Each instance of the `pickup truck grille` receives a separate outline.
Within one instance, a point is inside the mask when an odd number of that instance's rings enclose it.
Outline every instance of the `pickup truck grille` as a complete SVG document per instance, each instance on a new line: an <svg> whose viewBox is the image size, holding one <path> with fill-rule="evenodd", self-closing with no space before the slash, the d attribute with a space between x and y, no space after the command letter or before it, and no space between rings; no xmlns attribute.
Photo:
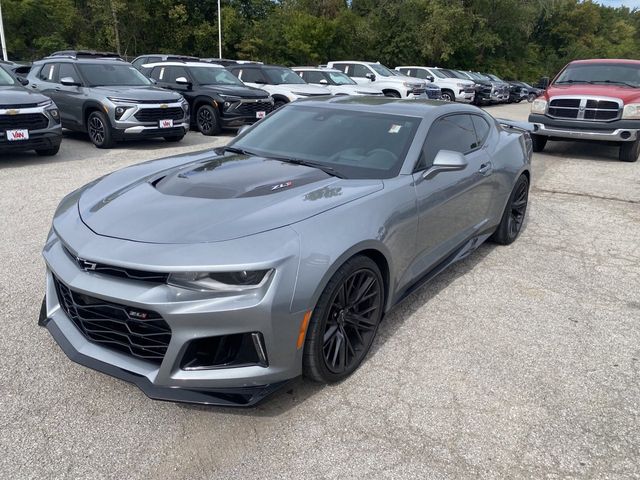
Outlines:
<svg viewBox="0 0 640 480"><path fill-rule="evenodd" d="M49 123L47 117L40 113L31 113L27 114L5 115L0 115L0 130L2 131L14 129L21 129L36 130L46 128Z"/></svg>
<svg viewBox="0 0 640 480"><path fill-rule="evenodd" d="M617 120L621 114L621 105L618 101L603 99L577 98L558 98L550 100L548 111L548 115L555 118L564 119L592 121L606 121Z"/></svg>

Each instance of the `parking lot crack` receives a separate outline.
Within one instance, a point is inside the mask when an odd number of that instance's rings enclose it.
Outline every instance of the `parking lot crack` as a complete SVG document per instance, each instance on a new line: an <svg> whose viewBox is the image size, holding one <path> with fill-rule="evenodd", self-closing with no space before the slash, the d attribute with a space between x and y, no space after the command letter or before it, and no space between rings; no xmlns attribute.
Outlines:
<svg viewBox="0 0 640 480"><path fill-rule="evenodd" d="M532 190L536 192L554 194L567 195L580 197L584 197L593 199L614 201L633 204L640 204L640 200L626 199L619 198L610 196L590 194L586 193L574 192L570 192L551 189L546 189L538 187L533 187Z"/></svg>

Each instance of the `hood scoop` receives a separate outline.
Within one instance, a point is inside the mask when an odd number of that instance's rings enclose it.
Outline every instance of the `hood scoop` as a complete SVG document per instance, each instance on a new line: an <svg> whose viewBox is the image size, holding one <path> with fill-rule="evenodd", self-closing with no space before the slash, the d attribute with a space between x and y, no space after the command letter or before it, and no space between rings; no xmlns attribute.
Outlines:
<svg viewBox="0 0 640 480"><path fill-rule="evenodd" d="M328 179L330 176L320 170L257 157L248 157L241 155L234 155L210 160L168 175L164 175L150 182L160 193L174 196L207 199L211 200L265 196Z"/></svg>

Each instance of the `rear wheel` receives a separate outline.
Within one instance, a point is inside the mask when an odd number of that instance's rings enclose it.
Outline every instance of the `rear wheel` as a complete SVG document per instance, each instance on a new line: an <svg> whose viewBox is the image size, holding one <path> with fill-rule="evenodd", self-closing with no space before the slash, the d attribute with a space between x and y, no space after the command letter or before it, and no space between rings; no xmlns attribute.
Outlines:
<svg viewBox="0 0 640 480"><path fill-rule="evenodd" d="M542 152L544 149L548 140L547 137L534 134L531 135L532 143L532 147L534 152Z"/></svg>
<svg viewBox="0 0 640 480"><path fill-rule="evenodd" d="M56 155L59 151L61 145L57 145L52 147L44 149L37 149L35 150L38 156L52 156Z"/></svg>
<svg viewBox="0 0 640 480"><path fill-rule="evenodd" d="M523 173L518 179L513 189L504 211L500 224L492 236L490 240L503 245L508 245L514 242L521 230L524 220L528 203L529 181Z"/></svg>
<svg viewBox="0 0 640 480"><path fill-rule="evenodd" d="M640 154L640 138L632 142L624 142L620 145L619 156L619 160L627 162L636 162Z"/></svg>
<svg viewBox="0 0 640 480"><path fill-rule="evenodd" d="M319 382L328 383L342 380L356 370L365 357L372 343L382 316L385 296L383 279L379 269L375 262L366 256L355 256L340 267L326 286L313 313L307 333L303 358L303 372L306 377Z"/></svg>
<svg viewBox="0 0 640 480"><path fill-rule="evenodd" d="M96 147L106 149L112 147L114 143L111 124L105 114L100 111L94 111L89 116L87 122L87 130L91 140Z"/></svg>
<svg viewBox="0 0 640 480"><path fill-rule="evenodd" d="M219 115L216 109L209 105L205 104L198 108L196 114L196 124L199 131L206 136L211 136L219 134L221 130Z"/></svg>

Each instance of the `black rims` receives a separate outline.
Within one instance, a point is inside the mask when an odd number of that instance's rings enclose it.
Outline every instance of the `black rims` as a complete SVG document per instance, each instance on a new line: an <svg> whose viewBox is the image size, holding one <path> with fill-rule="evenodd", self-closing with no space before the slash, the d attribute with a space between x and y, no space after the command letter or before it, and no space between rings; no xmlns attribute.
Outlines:
<svg viewBox="0 0 640 480"><path fill-rule="evenodd" d="M491 238L495 242L505 245L511 244L518 236L523 226L528 203L529 181L527 177L523 173L518 179L512 191L502 216L501 222Z"/></svg>
<svg viewBox="0 0 640 480"><path fill-rule="evenodd" d="M220 123L217 111L212 107L208 105L204 105L197 109L196 118L197 129L204 135L209 136L218 134L220 131Z"/></svg>
<svg viewBox="0 0 640 480"><path fill-rule="evenodd" d="M111 128L108 120L102 112L98 111L94 111L89 116L87 122L87 131L92 143L99 148L108 148L112 146L112 139Z"/></svg>
<svg viewBox="0 0 640 480"><path fill-rule="evenodd" d="M383 314L385 293L383 280L378 267L369 257L357 256L350 260L338 270L325 289L314 312L307 334L303 363L304 375L318 381L327 382L338 381L352 373L363 361L373 341Z"/></svg>

